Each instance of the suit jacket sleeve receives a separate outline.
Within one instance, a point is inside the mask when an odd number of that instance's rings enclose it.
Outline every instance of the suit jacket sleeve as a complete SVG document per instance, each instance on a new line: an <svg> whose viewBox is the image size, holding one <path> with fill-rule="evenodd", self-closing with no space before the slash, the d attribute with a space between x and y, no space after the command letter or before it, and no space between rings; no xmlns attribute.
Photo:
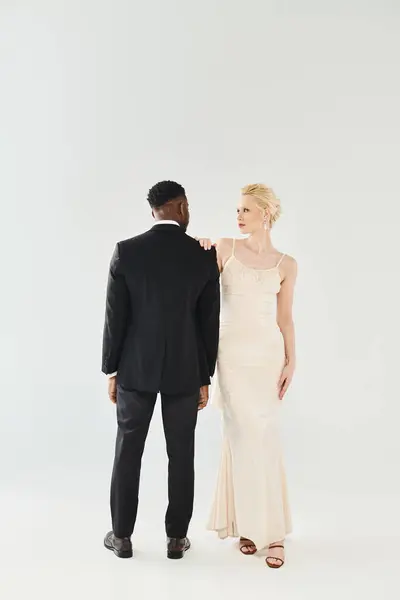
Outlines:
<svg viewBox="0 0 400 600"><path fill-rule="evenodd" d="M112 257L110 265L107 288L105 318L103 337L102 362L102 373L109 374L117 371L122 351L128 323L129 311L129 294L125 279L121 269L121 251L120 244L117 244Z"/></svg>
<svg viewBox="0 0 400 600"><path fill-rule="evenodd" d="M208 385L210 382L210 377L214 376L217 356L219 337L220 309L220 286L219 282L220 278L215 249L213 247L210 253L211 263L209 276L208 280L199 297L197 305L197 313L198 329L206 357L208 373L201 373L202 385Z"/></svg>

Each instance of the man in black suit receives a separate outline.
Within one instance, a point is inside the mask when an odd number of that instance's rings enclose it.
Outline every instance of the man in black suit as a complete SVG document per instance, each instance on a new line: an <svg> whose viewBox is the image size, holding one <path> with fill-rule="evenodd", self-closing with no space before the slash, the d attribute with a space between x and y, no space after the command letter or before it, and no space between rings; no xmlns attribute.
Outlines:
<svg viewBox="0 0 400 600"><path fill-rule="evenodd" d="M161 394L163 423L169 460L168 477L169 502L165 520L167 539L167 557L180 559L190 546L187 532L193 509L194 481L194 437L198 411L207 405L210 379L214 373L218 346L220 297L219 272L214 248L206 253L197 242L186 234L189 218L189 209L184 187L174 182L164 180L149 190L148 199L156 224L147 232L117 244L110 264L103 343L102 371L109 376L109 397L117 406L118 429L111 487L111 509L113 530L106 535L104 545L122 559L132 557L131 539L137 515L141 459L158 392Z"/></svg>

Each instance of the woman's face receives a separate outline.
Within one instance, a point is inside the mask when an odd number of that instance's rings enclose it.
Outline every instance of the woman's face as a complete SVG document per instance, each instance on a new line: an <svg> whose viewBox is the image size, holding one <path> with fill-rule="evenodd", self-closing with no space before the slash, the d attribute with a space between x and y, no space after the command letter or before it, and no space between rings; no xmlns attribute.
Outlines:
<svg viewBox="0 0 400 600"><path fill-rule="evenodd" d="M237 221L241 233L246 234L251 234L263 227L264 221L264 213L257 205L253 197L249 196L243 195L237 208Z"/></svg>

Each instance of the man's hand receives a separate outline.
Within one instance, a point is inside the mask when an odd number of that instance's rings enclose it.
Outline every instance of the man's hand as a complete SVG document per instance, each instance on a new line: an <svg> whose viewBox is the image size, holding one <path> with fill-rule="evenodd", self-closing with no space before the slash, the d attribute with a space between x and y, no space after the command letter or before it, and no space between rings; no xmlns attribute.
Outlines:
<svg viewBox="0 0 400 600"><path fill-rule="evenodd" d="M209 398L209 387L207 384L206 386L202 386L200 389L199 400L198 410L202 410L203 409L207 406Z"/></svg>
<svg viewBox="0 0 400 600"><path fill-rule="evenodd" d="M108 392L109 398L113 404L116 404L117 400L117 393L116 376L113 376L108 378Z"/></svg>

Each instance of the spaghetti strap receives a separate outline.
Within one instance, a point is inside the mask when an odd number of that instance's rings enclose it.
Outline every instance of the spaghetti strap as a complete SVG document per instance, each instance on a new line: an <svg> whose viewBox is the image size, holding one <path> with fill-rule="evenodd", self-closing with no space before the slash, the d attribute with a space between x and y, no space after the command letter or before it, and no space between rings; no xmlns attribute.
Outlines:
<svg viewBox="0 0 400 600"><path fill-rule="evenodd" d="M233 237L232 252L231 256L234 256L235 247L235 243L236 239L234 238Z"/></svg>
<svg viewBox="0 0 400 600"><path fill-rule="evenodd" d="M283 253L276 266L277 269L279 267L283 260L286 255L284 254Z"/></svg>

